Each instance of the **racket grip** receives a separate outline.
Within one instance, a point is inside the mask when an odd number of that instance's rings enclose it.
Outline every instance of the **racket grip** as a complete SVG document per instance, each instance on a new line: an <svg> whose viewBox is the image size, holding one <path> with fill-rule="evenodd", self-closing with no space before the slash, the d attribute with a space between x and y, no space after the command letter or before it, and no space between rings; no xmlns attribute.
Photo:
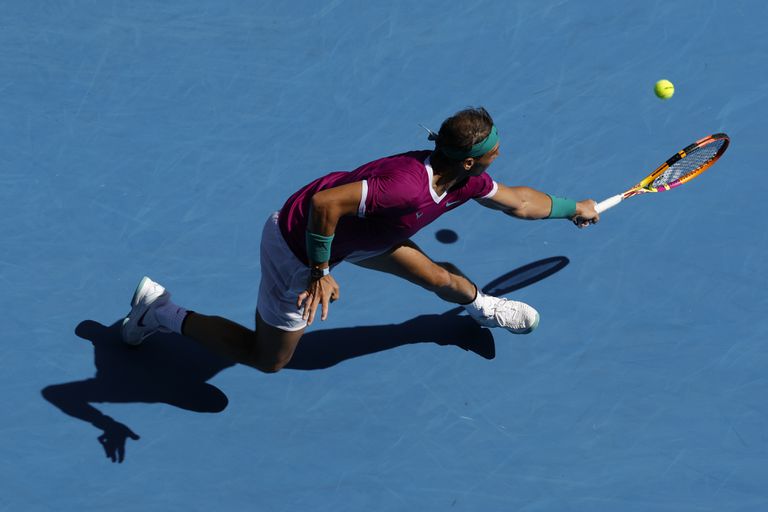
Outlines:
<svg viewBox="0 0 768 512"><path fill-rule="evenodd" d="M602 213L608 209L613 207L620 203L623 199L623 194L617 194L598 203L595 208L598 214Z"/></svg>

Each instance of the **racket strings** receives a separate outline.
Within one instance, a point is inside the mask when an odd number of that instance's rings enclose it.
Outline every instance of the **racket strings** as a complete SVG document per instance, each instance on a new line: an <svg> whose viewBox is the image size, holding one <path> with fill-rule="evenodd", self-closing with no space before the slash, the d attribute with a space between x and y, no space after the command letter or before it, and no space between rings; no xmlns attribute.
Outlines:
<svg viewBox="0 0 768 512"><path fill-rule="evenodd" d="M657 188L678 181L695 174L715 158L725 142L722 138L707 144L696 148L672 165L653 181L651 186Z"/></svg>

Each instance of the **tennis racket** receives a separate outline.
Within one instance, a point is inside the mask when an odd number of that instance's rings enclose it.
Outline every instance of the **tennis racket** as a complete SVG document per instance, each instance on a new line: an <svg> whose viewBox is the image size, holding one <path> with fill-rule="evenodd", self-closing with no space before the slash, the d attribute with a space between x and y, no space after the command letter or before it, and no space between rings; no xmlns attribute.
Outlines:
<svg viewBox="0 0 768 512"><path fill-rule="evenodd" d="M702 173L719 159L728 147L730 140L726 134L718 133L704 138L688 146L674 155L636 185L624 192L606 199L596 205L596 212L601 213L615 206L625 199L638 195L653 192L661 192L670 190L688 182Z"/></svg>

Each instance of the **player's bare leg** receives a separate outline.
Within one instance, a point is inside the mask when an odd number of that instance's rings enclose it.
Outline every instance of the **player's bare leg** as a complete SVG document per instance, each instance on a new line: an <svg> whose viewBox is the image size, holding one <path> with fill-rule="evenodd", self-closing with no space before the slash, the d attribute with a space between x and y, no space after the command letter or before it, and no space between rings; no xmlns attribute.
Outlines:
<svg viewBox="0 0 768 512"><path fill-rule="evenodd" d="M516 334L526 334L532 332L539 324L539 314L535 309L524 303L485 295L451 263L443 262L439 263L432 260L412 241L408 240L384 254L355 263L360 266L398 276L433 292L443 300L462 305L470 315L481 325L489 327L502 327Z"/></svg>
<svg viewBox="0 0 768 512"><path fill-rule="evenodd" d="M437 263L433 261L410 239L400 245L384 254L358 262L359 266L395 275L411 282L434 293L443 300L457 304L467 304L474 300L476 293L476 286L460 272L452 263Z"/></svg>

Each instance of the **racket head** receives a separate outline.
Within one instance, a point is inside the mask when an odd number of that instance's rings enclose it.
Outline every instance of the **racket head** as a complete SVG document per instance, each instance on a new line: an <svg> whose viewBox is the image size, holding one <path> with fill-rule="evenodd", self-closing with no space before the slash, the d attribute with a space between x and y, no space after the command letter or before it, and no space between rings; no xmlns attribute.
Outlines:
<svg viewBox="0 0 768 512"><path fill-rule="evenodd" d="M691 144L671 157L639 183L629 194L634 195L638 193L666 191L681 185L691 180L701 174L718 160L729 146L730 140L726 133L718 133L703 138Z"/></svg>

